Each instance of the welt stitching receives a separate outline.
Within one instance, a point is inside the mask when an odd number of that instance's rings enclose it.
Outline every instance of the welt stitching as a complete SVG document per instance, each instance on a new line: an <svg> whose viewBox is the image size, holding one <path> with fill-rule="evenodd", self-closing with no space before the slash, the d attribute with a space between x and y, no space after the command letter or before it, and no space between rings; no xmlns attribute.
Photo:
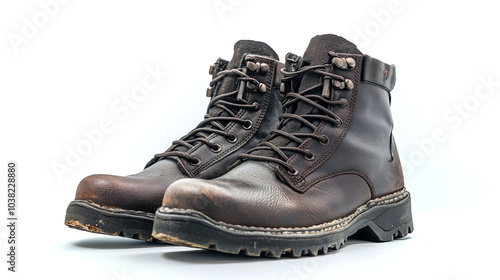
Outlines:
<svg viewBox="0 0 500 280"><path fill-rule="evenodd" d="M273 232L268 230L277 230L284 231L301 230L299 231L290 233L300 234L305 233L309 234L322 232L333 229L338 228L338 225L344 224L346 220L352 221L354 218L375 206L384 205L401 201L411 195L404 189L400 190L382 197L372 199L366 203L357 208L354 213L325 223L309 226L311 227L287 227L275 228L267 227L247 226L227 223L220 221L214 221L225 229L239 231L233 227L238 227L243 229L260 230L264 231L264 233L275 234L282 234L282 232ZM161 207L158 211L162 213L168 213L169 210L178 211L184 211L187 209L175 208ZM319 230L310 230L313 228L317 228L319 227L327 227ZM203 213L194 210L201 214Z"/></svg>

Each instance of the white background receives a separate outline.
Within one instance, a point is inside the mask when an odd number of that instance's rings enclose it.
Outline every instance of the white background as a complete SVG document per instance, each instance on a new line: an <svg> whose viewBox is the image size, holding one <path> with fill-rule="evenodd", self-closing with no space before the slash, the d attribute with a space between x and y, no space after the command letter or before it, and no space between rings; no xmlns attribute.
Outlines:
<svg viewBox="0 0 500 280"><path fill-rule="evenodd" d="M498 184L500 82L498 29L500 22L494 1L466 1L392 1L269 1L259 0L157 1L72 1L65 2L41 1L3 1L0 5L0 149L1 215L6 224L7 160L16 160L18 164L18 273L7 272L7 226L0 225L1 274L3 279L33 279L37 276L77 279L236 279L397 279L492 279L498 276L496 254L500 248L496 239L499 229L496 213L500 193ZM363 52L397 66L397 82L391 99L397 143L404 165L407 187L412 194L415 232L407 238L388 243L349 241L342 250L316 257L274 259L233 256L180 247L151 245L140 241L96 235L67 228L63 225L66 206L73 198L78 182L88 174L105 173L124 175L139 172L153 154L164 151L172 141L186 133L202 119L208 100L204 93L209 81L208 66L219 57L231 59L233 45L239 38L266 41L283 59L286 52L303 53L311 37L325 33L335 33L355 42ZM169 75L133 103L127 114L116 110L148 74L147 68L158 68ZM89 147L83 131L94 131L106 119L112 123L112 129ZM79 147L85 152L80 158L67 162L70 153ZM66 165L65 173L57 175L53 165ZM47 8L43 3L57 3Z"/></svg>

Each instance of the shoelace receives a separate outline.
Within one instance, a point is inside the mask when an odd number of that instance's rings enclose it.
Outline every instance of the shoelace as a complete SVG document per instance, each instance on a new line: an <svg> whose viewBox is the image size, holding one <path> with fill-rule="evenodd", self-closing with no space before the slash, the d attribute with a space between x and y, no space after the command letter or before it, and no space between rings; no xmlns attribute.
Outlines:
<svg viewBox="0 0 500 280"><path fill-rule="evenodd" d="M343 124L342 120L327 107L330 106L348 106L348 102L346 99L334 100L329 100L330 96L330 85L333 81L334 86L338 88L352 88L352 81L348 80L341 76L325 71L334 65L340 68L346 69L350 66L345 63L345 60L339 60L338 56L333 52L329 52L329 56L333 57L332 64L308 66L303 67L293 72L288 72L283 69L280 70L284 77L281 82L289 82L295 78L307 72L312 72L323 76L323 82L309 88L300 93L296 93L291 91L286 95L286 100L283 107L285 113L281 114L279 127L271 131L267 139L260 142L258 146L251 149L246 153L239 155L239 161L250 160L272 162L282 166L292 175L297 175L298 171L291 165L287 163L290 157L285 152L301 153L308 160L314 160L313 152L299 147L308 138L313 138L325 145L329 143L329 138L325 135L319 135L312 133L290 133L279 128L284 127L289 121L294 120L310 128L314 132L318 127L312 123L316 120L321 120L329 122L339 127ZM300 115L292 112L288 112L288 107L300 101L306 103L324 114L311 113ZM279 135L290 140L286 146L277 146L271 141ZM255 151L272 151L275 156L267 156L256 154ZM323 94L308 94L313 90L323 85ZM291 146L292 142L298 143L297 147Z"/></svg>
<svg viewBox="0 0 500 280"><path fill-rule="evenodd" d="M206 114L203 121L200 122L197 127L181 138L172 142L172 146L166 151L155 155L151 161L154 162L162 158L169 157L178 157L186 159L190 164L197 165L201 163L200 159L191 155L187 152L176 150L180 147L184 147L190 149L199 143L207 144L213 152L220 152L221 148L221 144L212 143L206 138L213 133L224 136L228 142L233 143L237 141L236 135L225 131L227 124L231 122L241 123L244 129L250 129L252 125L252 121L240 119L237 114L240 109L250 109L259 110L259 104L255 102L251 105L246 100L234 97L232 97L238 95L238 89L234 91L226 93L220 93L212 98L208 106L208 113L215 108L221 109L221 112L225 112L230 116L213 116ZM256 85L260 84L257 80L247 75L241 67L236 69L223 70L217 73L216 77L210 82L210 87L213 88L227 76L231 75L236 76L241 83L248 82Z"/></svg>

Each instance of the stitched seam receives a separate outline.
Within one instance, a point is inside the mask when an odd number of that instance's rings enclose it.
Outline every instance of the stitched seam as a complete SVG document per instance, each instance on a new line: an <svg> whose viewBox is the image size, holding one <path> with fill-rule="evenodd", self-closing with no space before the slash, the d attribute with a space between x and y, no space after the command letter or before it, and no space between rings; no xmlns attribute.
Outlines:
<svg viewBox="0 0 500 280"><path fill-rule="evenodd" d="M360 176L367 184L369 188L371 193L371 197L373 198L375 192L374 189L373 185L371 181L365 174L358 170L354 169L348 169L350 170L345 170L333 173L328 173L321 177L311 182L309 185L311 187L316 184L322 181L341 175L352 174Z"/></svg>
<svg viewBox="0 0 500 280"><path fill-rule="evenodd" d="M367 82L365 83L372 85L377 86L389 92L390 92L390 89L375 82L373 82L369 80L363 80L363 82Z"/></svg>
<svg viewBox="0 0 500 280"><path fill-rule="evenodd" d="M305 176L307 176L307 174L303 175L299 175L294 178L290 181L297 185L298 188L302 188L303 185L306 184L305 180ZM314 132L315 135L319 135L318 131L322 130L326 125L326 121L322 121L317 127L317 128ZM312 142L312 138L308 138L307 140L302 143L299 147L300 148L304 148L310 144ZM297 157L297 152L296 154L289 158L288 162L292 161L293 159ZM304 173L309 169L308 167Z"/></svg>
<svg viewBox="0 0 500 280"><path fill-rule="evenodd" d="M343 227L348 224L358 216L370 209L377 206L395 203L401 201L410 195L405 188L399 191L382 197L370 200L365 204L359 207L351 214L341 218L336 219L332 221L308 227L296 227L280 228L260 227L231 224L220 221L215 221L217 227L232 231L244 231L244 229L255 230L259 230L267 234L281 235L292 234L308 234L321 233L327 231L331 231ZM170 214L169 211L184 211L187 209L162 207L158 211L161 213ZM196 210L206 218L207 216ZM238 229L234 227L242 228ZM289 232L282 232L287 231Z"/></svg>
<svg viewBox="0 0 500 280"><path fill-rule="evenodd" d="M363 66L361 62L362 61L359 56L355 56L357 61L356 60L356 64L360 66L356 68L354 73L354 77L356 81L352 90L352 94L350 102L349 111L347 118L347 121L343 130L341 134L337 138L335 142L329 150L325 153L315 162L306 169L303 173L302 177L306 177L319 166L325 162L331 155L336 149L347 133L350 127L350 124L355 106L356 99L358 86L360 79L360 73ZM307 184L308 185L296 186L299 190L303 192L311 187L311 183Z"/></svg>

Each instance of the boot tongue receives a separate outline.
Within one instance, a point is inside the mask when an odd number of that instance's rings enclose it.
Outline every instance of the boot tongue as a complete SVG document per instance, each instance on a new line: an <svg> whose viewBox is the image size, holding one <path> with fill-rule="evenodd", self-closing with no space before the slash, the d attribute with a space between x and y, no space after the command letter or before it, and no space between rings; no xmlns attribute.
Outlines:
<svg viewBox="0 0 500 280"><path fill-rule="evenodd" d="M303 59L313 65L323 64L329 61L328 51L333 51L339 53L362 54L353 43L340 36L335 35L331 34L325 34L323 35L318 35L312 38L303 56Z"/></svg>
<svg viewBox="0 0 500 280"><path fill-rule="evenodd" d="M271 47L265 43L257 41L247 40L241 40L236 42L234 46L234 52L233 56L231 60L228 64L226 68L227 70L241 67L242 59L245 54L253 54L265 56L278 60L279 58L275 51ZM228 76L222 81L219 89L219 93L225 93L237 90L237 77L233 76Z"/></svg>
<svg viewBox="0 0 500 280"><path fill-rule="evenodd" d="M350 42L344 38L333 34L327 34L323 35L318 35L312 38L303 56L303 61L302 65L320 65L328 63L331 58L328 54L329 50L338 53L363 54L357 49L356 45ZM299 91L303 90L317 84L321 81L319 75L312 73L306 73L302 79Z"/></svg>

